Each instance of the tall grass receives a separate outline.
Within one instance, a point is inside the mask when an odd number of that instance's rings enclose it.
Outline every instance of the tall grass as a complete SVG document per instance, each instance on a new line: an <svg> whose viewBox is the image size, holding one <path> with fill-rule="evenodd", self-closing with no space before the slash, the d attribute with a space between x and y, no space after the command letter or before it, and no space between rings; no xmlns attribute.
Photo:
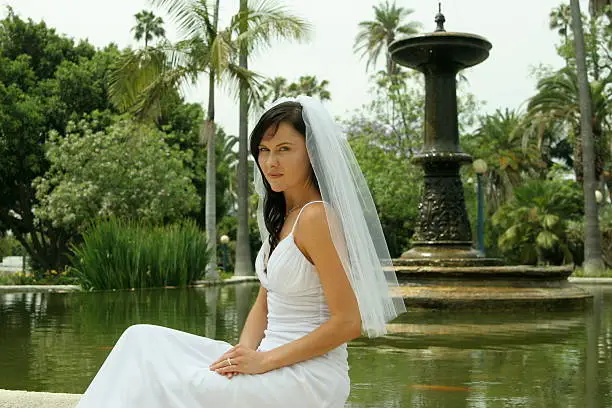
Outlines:
<svg viewBox="0 0 612 408"><path fill-rule="evenodd" d="M77 277L84 288L97 290L173 286L184 286L204 276L208 257L207 243L204 232L200 231L192 220L187 220L180 223L167 226L152 226L139 222L110 219L91 225L83 235L83 242L78 246L73 246L71 259L73 275Z"/></svg>

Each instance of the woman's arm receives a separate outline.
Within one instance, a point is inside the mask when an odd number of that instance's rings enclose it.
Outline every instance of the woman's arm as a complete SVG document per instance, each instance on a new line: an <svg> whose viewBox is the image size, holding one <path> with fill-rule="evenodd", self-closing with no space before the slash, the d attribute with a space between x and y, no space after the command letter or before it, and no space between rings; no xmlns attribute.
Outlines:
<svg viewBox="0 0 612 408"><path fill-rule="evenodd" d="M261 285L257 298L250 311L244 325L239 341L239 343L251 349L256 350L264 336L264 331L267 326L267 290Z"/></svg>
<svg viewBox="0 0 612 408"><path fill-rule="evenodd" d="M307 335L301 338L274 349L266 352L266 366L270 370L293 364L319 356L359 336L361 331L361 318L356 298L332 240L329 230L325 209L323 205L309 205L302 213L299 228L299 240L296 235L296 243L304 253L315 266L321 282L331 316L329 320Z"/></svg>

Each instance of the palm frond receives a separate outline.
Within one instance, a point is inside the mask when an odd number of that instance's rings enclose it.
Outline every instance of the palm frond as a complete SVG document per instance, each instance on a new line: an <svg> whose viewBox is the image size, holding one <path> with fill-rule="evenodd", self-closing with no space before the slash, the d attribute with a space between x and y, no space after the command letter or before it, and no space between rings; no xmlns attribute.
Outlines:
<svg viewBox="0 0 612 408"><path fill-rule="evenodd" d="M139 117L145 117L156 116L160 110L156 101L160 100L162 94L172 88L176 88L184 80L193 74L186 63L187 57L183 51L168 45L161 47L152 47L136 51L129 50L122 55L111 72L109 82L109 95L112 103L121 111L129 111Z"/></svg>
<svg viewBox="0 0 612 408"><path fill-rule="evenodd" d="M209 67L215 72L217 81L220 82L224 73L228 68L232 61L232 58L238 54L234 44L231 42L230 33L227 31L223 31L218 34L212 43L210 49L210 56Z"/></svg>
<svg viewBox="0 0 612 408"><path fill-rule="evenodd" d="M249 3L246 12L240 12L234 16L229 28L234 34L237 47L245 47L250 52L260 47L264 48L270 46L275 39L287 39L299 41L303 41L308 39L312 30L312 26L302 18L292 15L287 8L283 6L275 0L256 0ZM247 28L245 32L240 32L241 24L245 24Z"/></svg>
<svg viewBox="0 0 612 408"><path fill-rule="evenodd" d="M241 80L246 85L248 104L251 107L262 107L265 102L263 80L263 76L250 70L241 67L237 64L229 63L226 70L224 72L224 83L228 92L235 98L239 99L239 87Z"/></svg>
<svg viewBox="0 0 612 408"><path fill-rule="evenodd" d="M212 13L215 9L214 5L209 4L206 0L149 0L151 5L164 8L176 25L180 36L184 39L191 38L197 35L204 35L204 33L210 34L212 25Z"/></svg>
<svg viewBox="0 0 612 408"><path fill-rule="evenodd" d="M387 54L386 47L395 39L398 34L406 35L416 33L420 27L420 24L415 22L405 23L402 21L414 12L412 9L398 7L395 2L391 3L387 1L376 6L373 6L375 18L373 21L363 21L358 24L359 30L354 40L353 49L355 53L359 54L361 59L367 58L366 65L366 71L375 66L381 54Z"/></svg>

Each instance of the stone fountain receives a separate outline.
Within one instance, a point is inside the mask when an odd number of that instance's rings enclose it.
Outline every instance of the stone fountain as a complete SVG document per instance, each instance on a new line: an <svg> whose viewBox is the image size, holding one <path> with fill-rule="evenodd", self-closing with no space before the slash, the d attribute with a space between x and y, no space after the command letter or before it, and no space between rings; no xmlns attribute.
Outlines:
<svg viewBox="0 0 612 408"><path fill-rule="evenodd" d="M472 237L459 170L462 165L471 163L473 157L461 151L459 143L456 89L456 75L461 70L479 64L487 58L492 47L490 42L478 35L444 31L445 19L440 10L434 19L438 26L434 32L417 34L400 39L389 45L389 51L396 64L421 71L425 77L425 110L424 143L421 151L413 160L424 168L424 186L412 248L393 261L400 281L402 295L407 306L430 308L512 308L519 307L570 308L583 307L593 296L566 280L573 270L570 266L555 267L515 266L504 265L503 260L486 256L472 248Z"/></svg>

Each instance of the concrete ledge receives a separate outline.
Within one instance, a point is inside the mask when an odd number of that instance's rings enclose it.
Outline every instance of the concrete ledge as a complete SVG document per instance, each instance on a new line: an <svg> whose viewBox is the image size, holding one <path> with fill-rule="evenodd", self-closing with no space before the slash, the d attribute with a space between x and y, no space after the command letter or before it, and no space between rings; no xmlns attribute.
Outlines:
<svg viewBox="0 0 612 408"><path fill-rule="evenodd" d="M255 276L234 276L228 279L210 280L199 280L194 282L192 286L196 287L209 286L223 284L231 284L247 282L257 282L260 280Z"/></svg>
<svg viewBox="0 0 612 408"><path fill-rule="evenodd" d="M35 292L77 292L83 289L78 285L0 285L0 293L12 293Z"/></svg>
<svg viewBox="0 0 612 408"><path fill-rule="evenodd" d="M83 290L79 285L0 285L0 293L12 293L35 292L78 292ZM194 281L194 284L190 287L203 287L217 285L233 284L247 282L259 282L258 278L255 276L238 276L236 277L232 277L228 279L212 280L202 280Z"/></svg>
<svg viewBox="0 0 612 408"><path fill-rule="evenodd" d="M0 390L0 408L74 408L80 399L80 395L76 394L48 393L5 390Z"/></svg>
<svg viewBox="0 0 612 408"><path fill-rule="evenodd" d="M572 283L605 284L612 284L612 278L584 277L570 277L569 276L568 281Z"/></svg>

